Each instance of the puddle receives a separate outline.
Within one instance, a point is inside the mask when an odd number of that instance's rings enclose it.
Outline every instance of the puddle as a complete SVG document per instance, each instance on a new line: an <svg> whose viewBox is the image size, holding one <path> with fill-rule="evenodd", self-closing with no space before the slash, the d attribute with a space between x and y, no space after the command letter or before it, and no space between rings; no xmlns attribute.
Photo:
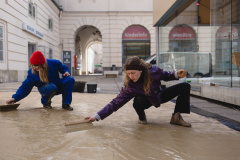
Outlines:
<svg viewBox="0 0 240 160"><path fill-rule="evenodd" d="M66 132L66 133L77 132L87 130L93 129L94 127L95 126L91 123L83 123L81 124L76 124L65 126Z"/></svg>

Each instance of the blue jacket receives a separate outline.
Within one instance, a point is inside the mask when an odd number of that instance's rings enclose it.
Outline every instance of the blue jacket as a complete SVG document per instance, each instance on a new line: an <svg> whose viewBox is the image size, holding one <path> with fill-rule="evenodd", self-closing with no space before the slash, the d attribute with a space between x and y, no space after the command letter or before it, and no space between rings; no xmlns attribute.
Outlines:
<svg viewBox="0 0 240 160"><path fill-rule="evenodd" d="M13 98L17 101L18 101L26 97L31 91L34 86L38 87L38 91L45 83L41 81L38 73L38 71L36 75L31 73L32 68L31 67L28 71L28 75L26 79L24 80L22 84L17 91L12 97ZM59 74L59 72L63 74L66 72L69 72L69 70L67 66L63 64L58 60L52 59L47 59L48 69L48 77L49 83L55 83L60 79Z"/></svg>
<svg viewBox="0 0 240 160"><path fill-rule="evenodd" d="M115 98L107 105L103 108L97 113L99 115L102 120L111 114L115 111L116 111L129 101L134 97L139 96L141 95L146 96L143 88L143 82L136 82L130 81L128 87L122 87L122 88L119 95ZM148 96L147 97L150 102L156 107L159 107L161 103L161 84L161 80L167 81L174 80L178 80L175 76L175 72L170 72L164 71L158 67L156 66L152 66L149 70L151 77L150 95Z"/></svg>

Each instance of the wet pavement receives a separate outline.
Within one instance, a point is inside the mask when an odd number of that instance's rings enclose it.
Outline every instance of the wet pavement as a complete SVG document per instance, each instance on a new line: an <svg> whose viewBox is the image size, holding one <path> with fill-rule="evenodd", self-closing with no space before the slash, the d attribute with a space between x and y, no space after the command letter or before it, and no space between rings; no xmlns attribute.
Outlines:
<svg viewBox="0 0 240 160"><path fill-rule="evenodd" d="M132 100L116 112L102 121L65 127L64 123L83 119L84 117L93 115L103 107L111 100L116 97L122 85L121 77L117 78L105 78L102 76L83 76L74 78L78 81L85 81L90 84L97 83L97 93L87 93L87 84L84 93L74 92L72 106L74 111L66 111L61 108L61 95L55 96L52 100L53 109L43 109L39 98L41 98L35 87L29 96L19 102L21 104L16 111L0 112L0 160L30 159L65 160L77 160L81 159L88 160L93 160L97 159L101 160L150 160L154 159L159 160L183 159L190 160L200 160L204 159L208 160L235 160L240 158L240 136L239 132L226 125L217 119L216 115L239 122L239 111L221 106L223 104L216 104L195 97L191 97L191 103L194 103L191 109L191 115L183 114L184 119L192 124L191 128L183 127L169 124L172 113L174 109L174 102L169 102L164 104L158 109L152 107L146 111L149 125L141 125L137 123L137 116L132 106ZM22 83L0 83L0 104L4 104L5 100L11 97L11 96ZM204 116L200 111L210 113L215 116ZM232 114L232 117L227 117Z"/></svg>

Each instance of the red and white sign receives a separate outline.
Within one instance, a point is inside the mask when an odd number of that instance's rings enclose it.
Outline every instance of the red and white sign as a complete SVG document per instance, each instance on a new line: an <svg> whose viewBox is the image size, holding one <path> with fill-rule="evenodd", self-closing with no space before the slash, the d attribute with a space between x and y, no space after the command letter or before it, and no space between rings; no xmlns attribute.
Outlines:
<svg viewBox="0 0 240 160"><path fill-rule="evenodd" d="M129 27L124 31L124 32L122 36L122 39L125 40L150 40L150 36L148 31L143 27L141 26L134 25Z"/></svg>
<svg viewBox="0 0 240 160"><path fill-rule="evenodd" d="M170 31L169 35L169 39L172 40L185 40L196 39L196 35L194 30L190 27L184 26L177 26L179 27L175 27Z"/></svg>
<svg viewBox="0 0 240 160"><path fill-rule="evenodd" d="M238 29L236 27L232 27L232 29L231 31L231 27L229 26L224 26L220 27L216 33L216 39L229 39L229 37L232 31L232 33L232 38L234 39L238 39Z"/></svg>

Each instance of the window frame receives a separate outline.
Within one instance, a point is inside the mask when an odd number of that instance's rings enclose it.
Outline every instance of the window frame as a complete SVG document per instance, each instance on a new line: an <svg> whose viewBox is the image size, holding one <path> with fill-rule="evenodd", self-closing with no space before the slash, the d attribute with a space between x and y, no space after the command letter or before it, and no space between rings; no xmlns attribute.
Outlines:
<svg viewBox="0 0 240 160"><path fill-rule="evenodd" d="M31 18L35 19L36 15L36 8L34 4L32 2L28 1L28 14ZM30 11L31 11L31 12L30 13Z"/></svg>
<svg viewBox="0 0 240 160"><path fill-rule="evenodd" d="M0 53L1 55L1 51L2 51L2 59L0 59L0 62L4 62L4 27L3 24L2 26L0 22L0 29L2 29L2 37L0 37L0 41L2 42L2 50L1 50L0 49ZM1 56L0 56L0 57L1 57Z"/></svg>
<svg viewBox="0 0 240 160"><path fill-rule="evenodd" d="M49 59L53 59L53 52L52 48L49 48Z"/></svg>
<svg viewBox="0 0 240 160"><path fill-rule="evenodd" d="M50 18L48 20L48 29L51 31L53 31L53 20L54 19Z"/></svg>

